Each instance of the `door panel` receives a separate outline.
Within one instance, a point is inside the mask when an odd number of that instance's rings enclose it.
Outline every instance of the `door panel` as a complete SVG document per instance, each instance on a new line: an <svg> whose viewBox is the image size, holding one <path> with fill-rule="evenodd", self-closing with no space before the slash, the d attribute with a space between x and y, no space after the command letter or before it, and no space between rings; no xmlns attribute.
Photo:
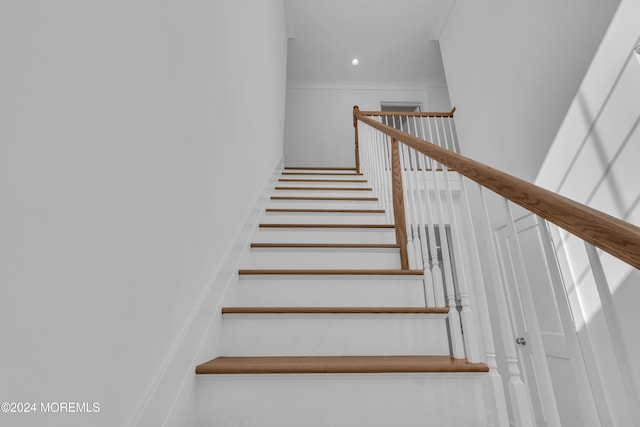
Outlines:
<svg viewBox="0 0 640 427"><path fill-rule="evenodd" d="M554 267L548 265L541 233L540 226L534 215L528 215L517 222L518 236L521 244L535 310L544 348L546 360L552 384L559 416L562 426L585 425L583 418L575 380L560 316L559 307L556 300L553 288L554 284L549 269ZM562 287L562 282L554 285Z"/></svg>
<svg viewBox="0 0 640 427"><path fill-rule="evenodd" d="M522 305L524 301L520 294L520 290L517 284L516 264L513 258L515 253L514 248L514 240L507 227L502 227L496 230L499 255L505 282L505 293L507 297L512 328L515 334L514 340L523 338L525 345L517 345L519 363L524 382L529 390L533 415L537 426L547 426L544 415L541 392L537 380L534 357L531 351L532 346L527 323L524 316L525 309Z"/></svg>

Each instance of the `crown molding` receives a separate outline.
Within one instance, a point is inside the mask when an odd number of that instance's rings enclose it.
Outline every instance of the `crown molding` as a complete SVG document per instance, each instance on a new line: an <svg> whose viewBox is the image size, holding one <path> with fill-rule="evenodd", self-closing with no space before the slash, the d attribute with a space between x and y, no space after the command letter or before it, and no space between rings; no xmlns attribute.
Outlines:
<svg viewBox="0 0 640 427"><path fill-rule="evenodd" d="M383 90L392 91L402 90L415 91L422 91L429 88L447 88L446 83L444 79L424 79L426 80L413 82L401 81L393 82L395 81L318 81L296 80L287 80L287 90L372 90L379 91Z"/></svg>

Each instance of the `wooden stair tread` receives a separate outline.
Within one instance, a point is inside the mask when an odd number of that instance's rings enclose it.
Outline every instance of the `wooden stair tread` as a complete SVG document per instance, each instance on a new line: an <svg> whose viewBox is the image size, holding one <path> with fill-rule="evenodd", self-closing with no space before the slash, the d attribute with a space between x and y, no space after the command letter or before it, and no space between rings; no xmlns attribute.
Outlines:
<svg viewBox="0 0 640 427"><path fill-rule="evenodd" d="M312 182L335 183L365 183L368 181L365 179L350 180L344 179L295 179L281 178L278 182Z"/></svg>
<svg viewBox="0 0 640 427"><path fill-rule="evenodd" d="M417 276L421 276L425 273L421 270L380 269L239 269L239 275L384 275Z"/></svg>
<svg viewBox="0 0 640 427"><path fill-rule="evenodd" d="M362 173L358 173L352 172L354 173L332 172L314 172L316 173L310 172L282 172L282 175L312 175L333 176L363 176L363 174Z"/></svg>
<svg viewBox="0 0 640 427"><path fill-rule="evenodd" d="M271 200L304 200L327 201L378 201L378 197L326 197L304 196L271 196Z"/></svg>
<svg viewBox="0 0 640 427"><path fill-rule="evenodd" d="M294 187L276 186L275 190L287 191L288 190L313 191L372 191L372 187Z"/></svg>
<svg viewBox="0 0 640 427"><path fill-rule="evenodd" d="M317 224L291 223L262 223L258 225L261 228L360 228L383 229L393 229L396 227L392 224L341 224L321 223Z"/></svg>
<svg viewBox="0 0 640 427"><path fill-rule="evenodd" d="M487 364L480 363L470 363L463 359L454 359L449 356L423 356L409 355L407 356L278 356L256 357L219 357L196 367L196 374L295 374L318 373L421 373L488 372Z"/></svg>
<svg viewBox="0 0 640 427"><path fill-rule="evenodd" d="M448 314L450 308L446 307L345 307L222 307L222 314Z"/></svg>
<svg viewBox="0 0 640 427"><path fill-rule="evenodd" d="M339 249L399 249L399 245L395 244L389 244L345 243L252 243L250 248L316 248Z"/></svg>
<svg viewBox="0 0 640 427"><path fill-rule="evenodd" d="M283 169L288 170L323 170L342 171L356 171L356 167L286 167Z"/></svg>
<svg viewBox="0 0 640 427"><path fill-rule="evenodd" d="M300 209L272 208L268 208L264 211L273 213L277 212L288 213L345 213L382 214L386 211L382 209Z"/></svg>

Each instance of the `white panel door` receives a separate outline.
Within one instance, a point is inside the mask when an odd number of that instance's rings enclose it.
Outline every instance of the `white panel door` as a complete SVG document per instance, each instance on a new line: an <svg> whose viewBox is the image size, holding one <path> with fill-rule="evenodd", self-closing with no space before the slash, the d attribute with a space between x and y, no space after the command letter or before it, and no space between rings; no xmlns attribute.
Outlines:
<svg viewBox="0 0 640 427"><path fill-rule="evenodd" d="M545 300L546 292L532 292L536 286L542 286L540 276L545 274L544 266L539 265L539 254L532 238L531 218L535 227L535 217L529 216L516 219L516 229L519 236L514 236L510 226L496 227L496 232L499 255L505 284L505 293L508 299L510 317L515 334L513 338L517 343L519 361L523 379L529 390L532 409L537 426L560 427L560 420L544 342L543 334L540 328L539 318L544 317L545 332L553 331L555 337L561 336L558 332L557 324L554 320L557 315L553 306L537 303L536 299Z"/></svg>
<svg viewBox="0 0 640 427"><path fill-rule="evenodd" d="M516 227L526 269L533 304L544 350L544 354L556 401L556 405L562 426L585 426L594 421L585 420L585 411L581 410L580 396L576 381L576 372L572 364L571 354L564 328L568 329L566 334L575 334L575 327L572 322L562 282L559 274L554 274L557 265L553 258L552 247L549 243L543 240L548 237L545 229L546 225L534 215L528 215L517 220ZM563 328L562 316L565 316L565 327Z"/></svg>

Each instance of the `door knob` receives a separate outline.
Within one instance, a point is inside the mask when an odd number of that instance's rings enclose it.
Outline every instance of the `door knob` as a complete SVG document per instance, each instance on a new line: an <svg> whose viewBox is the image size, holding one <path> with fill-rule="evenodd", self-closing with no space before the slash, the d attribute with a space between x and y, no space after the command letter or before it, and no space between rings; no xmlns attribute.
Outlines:
<svg viewBox="0 0 640 427"><path fill-rule="evenodd" d="M516 339L516 343L520 345L526 345L526 341L524 337L519 337Z"/></svg>

